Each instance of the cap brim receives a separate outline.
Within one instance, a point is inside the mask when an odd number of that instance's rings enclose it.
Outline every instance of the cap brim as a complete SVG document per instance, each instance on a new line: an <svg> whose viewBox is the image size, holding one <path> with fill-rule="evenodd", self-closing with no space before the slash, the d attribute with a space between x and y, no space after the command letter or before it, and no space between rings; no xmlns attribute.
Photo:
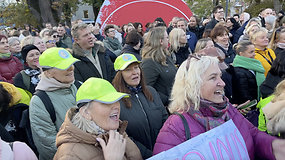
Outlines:
<svg viewBox="0 0 285 160"><path fill-rule="evenodd" d="M124 70L126 68L131 64L136 62L137 63L141 63L141 61L140 61L132 60L134 61L130 61L124 64L121 68L117 69L116 70L116 71L120 70Z"/></svg>
<svg viewBox="0 0 285 160"><path fill-rule="evenodd" d="M106 104L111 104L116 102L120 100L125 97L129 97L129 95L125 93L117 92L113 93L115 92L111 93L104 95L104 96L97 99L94 99L94 101L95 101Z"/></svg>
<svg viewBox="0 0 285 160"><path fill-rule="evenodd" d="M75 58L71 57L72 58L67 58L69 59L65 60L61 63L57 64L54 68L56 68L60 70L65 70L69 68L70 66L79 61L81 61Z"/></svg>

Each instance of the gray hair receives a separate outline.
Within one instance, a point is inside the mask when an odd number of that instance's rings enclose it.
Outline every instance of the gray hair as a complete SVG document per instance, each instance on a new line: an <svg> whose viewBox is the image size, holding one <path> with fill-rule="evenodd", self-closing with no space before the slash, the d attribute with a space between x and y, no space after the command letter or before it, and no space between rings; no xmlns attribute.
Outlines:
<svg viewBox="0 0 285 160"><path fill-rule="evenodd" d="M71 34L73 38L78 38L79 37L78 30L82 30L89 27L88 26L88 25L84 23L77 23L79 24L75 24L73 27L72 25Z"/></svg>
<svg viewBox="0 0 285 160"><path fill-rule="evenodd" d="M16 42L17 40L20 44L20 41L18 37L9 37L8 40L8 42L10 46Z"/></svg>

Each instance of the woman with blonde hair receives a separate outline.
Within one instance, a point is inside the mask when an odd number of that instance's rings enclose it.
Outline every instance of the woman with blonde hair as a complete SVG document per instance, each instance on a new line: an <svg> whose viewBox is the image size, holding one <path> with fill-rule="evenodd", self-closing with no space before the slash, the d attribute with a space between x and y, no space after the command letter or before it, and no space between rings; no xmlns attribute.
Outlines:
<svg viewBox="0 0 285 160"><path fill-rule="evenodd" d="M160 153L176 146L191 138L195 137L227 122L227 121L232 120L241 134L246 146L249 157L249 159L261 158L270 159L281 159L285 156L285 152L284 148L280 149L285 145L285 140L280 140L265 133L260 131L244 118L239 112L228 100L224 95L224 91L223 91L225 84L221 78L221 71L218 66L219 60L215 57L204 56L200 57L191 54L187 60L183 62L177 72L171 95L171 103L169 107L171 113L177 112L181 115L174 114L170 116L164 124L157 138L154 150L154 154ZM189 129L190 134L185 135L187 128ZM184 127L184 123L187 123L189 127ZM184 122L182 121L180 116L184 117Z"/></svg>
<svg viewBox="0 0 285 160"><path fill-rule="evenodd" d="M150 30L145 37L144 46L142 49L142 61L141 66L145 76L146 83L156 89L159 94L162 101L165 106L167 106L169 102L169 97L174 79L177 69L174 63L171 58L168 49L167 51L168 45L168 35L165 27L155 27Z"/></svg>
<svg viewBox="0 0 285 160"><path fill-rule="evenodd" d="M196 53L203 49L208 48L214 47L214 44L212 39L208 37L209 38L205 38L199 39L196 45L195 49L195 53Z"/></svg>
<svg viewBox="0 0 285 160"><path fill-rule="evenodd" d="M262 27L258 24L254 24L250 26L245 29L244 34L245 35L243 35L239 38L238 42L245 41L249 41L250 37L252 34L253 33L257 30L261 28Z"/></svg>
<svg viewBox="0 0 285 160"><path fill-rule="evenodd" d="M253 33L252 34L250 37L250 41L254 44L255 48L255 54L256 52L255 59L256 59L260 61L263 66L265 70L264 76L265 75L266 77L268 72L269 71L276 56L273 50L269 48L267 48L268 46L269 40L267 36L267 32L268 33L266 29L262 27L263 28L261 28Z"/></svg>
<svg viewBox="0 0 285 160"><path fill-rule="evenodd" d="M277 29L273 32L273 34L269 44L269 48L274 50L274 51L276 55L276 56L281 53L281 52L285 50L285 28L283 27L281 27Z"/></svg>
<svg viewBox="0 0 285 160"><path fill-rule="evenodd" d="M186 34L182 29L179 28L175 28L170 32L169 37L169 41L170 45L169 50L172 54L176 65L179 67L183 61L187 59L189 54L191 53L191 50L189 48L189 44L188 46Z"/></svg>

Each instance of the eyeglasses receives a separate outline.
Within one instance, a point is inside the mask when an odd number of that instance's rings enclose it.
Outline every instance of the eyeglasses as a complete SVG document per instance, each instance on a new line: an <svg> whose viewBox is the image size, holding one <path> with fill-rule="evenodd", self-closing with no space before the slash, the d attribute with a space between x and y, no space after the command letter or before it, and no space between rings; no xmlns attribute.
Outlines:
<svg viewBox="0 0 285 160"><path fill-rule="evenodd" d="M60 36L58 35L53 35L53 38L58 38Z"/></svg>
<svg viewBox="0 0 285 160"><path fill-rule="evenodd" d="M115 32L115 30L109 30L109 32Z"/></svg>
<svg viewBox="0 0 285 160"><path fill-rule="evenodd" d="M56 40L49 40L45 43L56 43Z"/></svg>

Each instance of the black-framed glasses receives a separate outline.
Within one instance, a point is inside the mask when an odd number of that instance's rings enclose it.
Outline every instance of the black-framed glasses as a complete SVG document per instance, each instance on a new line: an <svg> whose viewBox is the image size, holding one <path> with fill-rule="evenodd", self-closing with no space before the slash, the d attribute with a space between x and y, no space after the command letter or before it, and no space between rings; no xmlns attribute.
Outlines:
<svg viewBox="0 0 285 160"><path fill-rule="evenodd" d="M53 38L58 38L60 36L58 35L53 35Z"/></svg>

